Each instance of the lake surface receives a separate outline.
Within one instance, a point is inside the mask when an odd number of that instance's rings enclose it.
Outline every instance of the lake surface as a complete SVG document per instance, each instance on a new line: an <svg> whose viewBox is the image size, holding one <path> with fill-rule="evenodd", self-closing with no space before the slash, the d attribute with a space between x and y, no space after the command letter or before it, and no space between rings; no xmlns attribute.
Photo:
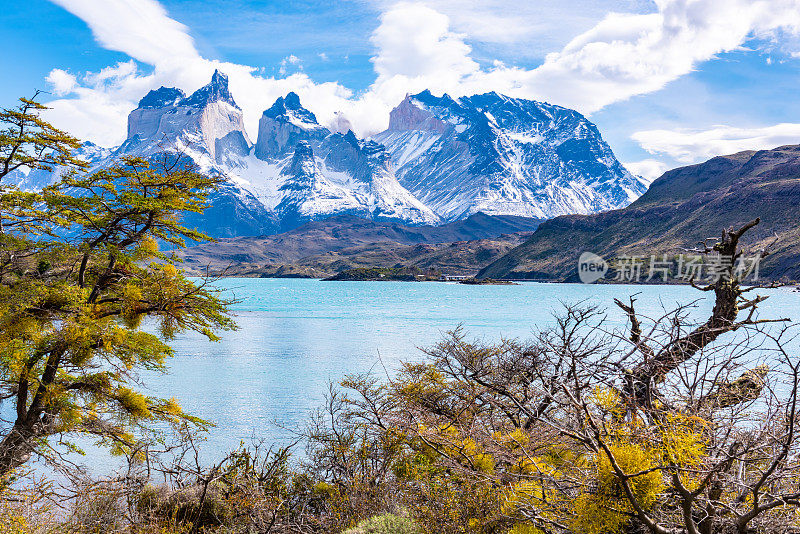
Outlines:
<svg viewBox="0 0 800 534"><path fill-rule="evenodd" d="M547 327L564 304L585 301L607 307L611 323L624 328L626 320L613 304L613 297L624 299L637 293L637 311L648 316L708 296L686 286L635 286L526 283L506 286L477 286L432 282L327 282L297 279L226 279L218 283L242 301L233 307L240 330L224 334L221 342L211 343L196 335L184 335L173 342L177 354L169 361L170 374L143 376L150 394L168 397L175 396L187 411L215 423L203 448L206 459L217 459L254 435L277 443L292 438L287 428L300 428L311 410L322 405L329 382L338 382L346 375L371 370L392 372L402 360L418 360L424 356L418 348L434 345L444 332L461 325L470 336L487 340L529 337L535 329ZM800 321L800 293L785 289L759 291L771 297L761 305L761 317L787 317ZM694 313L698 319L707 317L713 302L701 299Z"/></svg>

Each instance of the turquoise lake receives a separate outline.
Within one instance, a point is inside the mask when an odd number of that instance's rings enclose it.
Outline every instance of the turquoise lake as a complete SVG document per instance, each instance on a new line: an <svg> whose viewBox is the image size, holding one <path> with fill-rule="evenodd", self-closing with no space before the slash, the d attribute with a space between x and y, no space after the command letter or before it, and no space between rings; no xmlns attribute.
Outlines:
<svg viewBox="0 0 800 534"><path fill-rule="evenodd" d="M212 461L253 436L281 443L292 438L291 430L302 426L311 409L322 405L329 382L338 382L346 375L370 370L392 372L401 360L418 360L424 356L418 348L432 346L445 332L459 325L472 337L489 341L505 338L524 338L553 323L553 316L564 304L584 301L607 307L611 326L625 327L624 317L613 304L613 299L638 294L637 311L649 316L700 299L694 312L696 319L706 318L712 306L706 295L687 286L636 286L527 283L507 286L477 286L432 282L329 282L295 279L225 279L218 284L241 301L233 307L240 330L224 333L222 341L213 344L196 335L184 335L172 342L177 354L169 361L170 373L142 376L149 394L176 397L187 411L215 423L203 448L204 456ZM758 291L771 297L761 305L761 317L787 317L800 321L800 293L788 288Z"/></svg>

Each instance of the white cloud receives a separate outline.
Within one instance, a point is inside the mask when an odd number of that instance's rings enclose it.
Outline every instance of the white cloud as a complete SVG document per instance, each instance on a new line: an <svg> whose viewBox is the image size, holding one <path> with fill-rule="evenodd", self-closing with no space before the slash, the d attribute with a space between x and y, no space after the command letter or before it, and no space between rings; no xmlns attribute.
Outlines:
<svg viewBox="0 0 800 534"><path fill-rule="evenodd" d="M777 33L796 35L800 32L800 0L656 0L658 12L645 14L611 13L589 30L577 36L561 50L547 55L542 65L531 70L497 64L490 70L477 68L463 35L451 32L446 17L421 4L399 3L382 15L382 24L372 38L378 49L374 62L379 77L373 89L387 91L387 86L407 84L415 88L422 85L457 95L482 91L495 90L516 96L545 100L589 113L615 102L661 89L668 83L692 71L698 64L724 52L735 50L754 37L773 37Z"/></svg>
<svg viewBox="0 0 800 534"><path fill-rule="evenodd" d="M170 61L193 60L199 58L192 39L184 25L171 18L161 4L155 0L112 0L100 2L96 0L50 0L83 20L88 24L98 42L107 49L122 52L139 61L153 65L162 62L168 57Z"/></svg>
<svg viewBox="0 0 800 534"><path fill-rule="evenodd" d="M545 53L561 48L573 37L591 28L610 11L620 11L650 12L654 8L649 0L556 0L482 0L478 2L466 2L462 0L420 0L423 4L449 17L452 30L468 35L469 41L491 45L492 49L508 52L512 57L527 58L542 58ZM364 0L367 4L377 6L382 13L392 8L398 0Z"/></svg>
<svg viewBox="0 0 800 534"><path fill-rule="evenodd" d="M740 128L723 125L704 130L652 130L635 132L631 137L649 153L669 156L682 163L695 163L719 155L730 154L746 150L770 149L782 145L800 143L800 124L784 123L760 128Z"/></svg>
<svg viewBox="0 0 800 534"><path fill-rule="evenodd" d="M545 99L587 112L592 112L612 103L637 95L656 91L675 79L692 71L698 64L724 52L735 50L752 37L765 35L778 28L797 34L800 30L800 2L794 0L657 0L658 13L633 15L612 13L593 28L575 38L560 52L547 55L544 65L520 77L522 92L542 95Z"/></svg>
<svg viewBox="0 0 800 534"><path fill-rule="evenodd" d="M285 66L288 65L295 65L300 63L301 62L300 58L299 58L293 54L292 54L282 59L281 64Z"/></svg>
<svg viewBox="0 0 800 534"><path fill-rule="evenodd" d="M642 178L647 184L651 183L669 169L669 165L664 162L651 158L638 161L624 163L624 166L633 174Z"/></svg>
<svg viewBox="0 0 800 534"><path fill-rule="evenodd" d="M58 96L62 96L71 93L77 85L77 80L75 76L61 69L53 69L46 78L46 80L51 86L54 93Z"/></svg>
<svg viewBox="0 0 800 534"><path fill-rule="evenodd" d="M371 38L378 51L372 60L378 75L378 84L395 76L404 76L408 78L433 78L444 76L456 83L463 77L479 72L479 65L470 58L471 48L464 41L465 35L451 32L449 17L421 4L401 2L380 17L381 22Z"/></svg>
<svg viewBox="0 0 800 534"><path fill-rule="evenodd" d="M480 65L470 57L471 49L464 41L465 36L451 31L448 17L420 3L401 2L384 13L380 18L381 22L370 39L377 49L372 59L378 77L370 90L383 100L397 102L407 93L414 93L428 88L435 93L451 92L462 95L461 88L473 77L481 75Z"/></svg>
<svg viewBox="0 0 800 534"><path fill-rule="evenodd" d="M492 68L482 70L472 58L464 35L452 32L447 17L420 3L398 3L382 15L380 26L372 37L377 49L374 61L378 77L371 89L384 98L402 96L403 91L414 91L426 87L456 96L493 90L520 97L544 100L589 113L632 96L657 91L671 81L691 72L699 64L721 53L737 49L754 37L772 37L777 34L796 35L800 33L800 0L656 0L657 12L644 14L611 13L589 30L577 36L561 50L547 55L543 64L533 69L523 69L496 62Z"/></svg>
<svg viewBox="0 0 800 534"><path fill-rule="evenodd" d="M292 54L282 59L280 63L279 74L283 76L287 73L287 70L290 65L299 65L301 62L300 58ZM302 67L299 68L302 70Z"/></svg>
<svg viewBox="0 0 800 534"><path fill-rule="evenodd" d="M258 69L249 66L210 60L202 57L196 50L186 27L169 18L163 8L156 1L107 0L100 6L88 0L53 0L86 21L100 44L107 48L124 52L135 59L153 66L152 72L145 72L132 60L79 76L70 75L61 69L53 69L47 79L59 99L47 103L52 109L47 112L49 120L79 137L108 147L125 140L128 114L148 91L161 86L177 86L190 93L208 82L214 70L218 68L229 76L232 93L243 110L248 131L255 132L261 112L272 104L276 98L294 90L306 100L320 107L320 118L333 121L335 111L346 108L353 93L337 83L315 83L302 72L278 79L258 75ZM286 59L286 64L298 64L300 59L290 54Z"/></svg>
<svg viewBox="0 0 800 534"><path fill-rule="evenodd" d="M340 111L361 135L382 129L388 122L388 112L407 93L429 88L436 93L447 92L454 96L494 90L514 96L546 100L588 113L631 96L655 91L719 53L736 49L753 37L800 34L800 0L656 0L657 12L646 14L609 14L592 28L574 38L560 52L550 53L539 68L525 69L498 63L483 69L473 57L466 35L452 30L451 18L422 3L400 2L386 9L371 39L376 49L373 62L377 77L368 90L354 99L352 92L337 83L316 83L301 71L278 79L266 77L253 67L204 59L197 51L186 27L169 17L164 8L154 0L106 0L100 5L92 0L52 0L86 21L99 43L153 67L152 72L142 74L133 61L80 77L76 86L56 68L49 77L55 91L66 97L51 103L64 128L104 144L121 141L127 113L150 88L174 85L191 92L207 82L215 67L229 75L233 95L244 111L246 128L254 133L260 113L286 91L295 90L322 121L332 122ZM279 65L285 75L287 65L299 65L299 59L291 54ZM117 136L106 135L112 123L121 127ZM90 109L101 102L101 111ZM470 27L461 19L460 27Z"/></svg>

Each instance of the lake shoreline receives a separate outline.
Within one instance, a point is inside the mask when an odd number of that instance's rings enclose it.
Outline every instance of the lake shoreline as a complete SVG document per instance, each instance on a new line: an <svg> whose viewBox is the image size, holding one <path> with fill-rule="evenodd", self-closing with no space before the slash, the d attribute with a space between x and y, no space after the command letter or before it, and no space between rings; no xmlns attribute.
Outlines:
<svg viewBox="0 0 800 534"><path fill-rule="evenodd" d="M644 281L640 282L603 280L588 284L574 280L532 279L528 278L500 278L502 279L491 279L502 284L473 284L477 285L551 284L556 284L608 286L684 286L691 287L690 283L673 281ZM407 280L389 279L338 280L331 280L331 277L293 276L265 276L256 274L238 273L234 275L211 274L211 277L219 279L263 279L286 280L306 280L346 282L351 281L376 282L393 281L453 283L457 283L463 279L468 279L473 277L444 279ZM767 289L790 289L800 292L800 282L793 281L780 285L772 285L772 283L763 285L747 286ZM189 273L190 276L199 276L193 273Z"/></svg>

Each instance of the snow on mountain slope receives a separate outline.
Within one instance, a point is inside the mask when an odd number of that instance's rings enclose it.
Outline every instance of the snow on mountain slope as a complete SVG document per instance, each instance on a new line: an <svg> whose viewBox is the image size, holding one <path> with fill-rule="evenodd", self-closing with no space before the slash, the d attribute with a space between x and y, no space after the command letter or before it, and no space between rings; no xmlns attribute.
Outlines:
<svg viewBox="0 0 800 534"><path fill-rule="evenodd" d="M220 173L229 179L210 198L209 207L203 214L187 214L184 223L216 237L275 233L279 227L276 216L256 195L239 176L247 173L251 143L245 131L241 110L228 90L228 78L216 70L208 84L187 97L180 89L162 87L147 94L129 115L127 139L121 146L107 153L104 158L90 162L95 168L110 165L124 156L153 157L162 152L177 152L190 159L204 172Z"/></svg>
<svg viewBox="0 0 800 534"><path fill-rule="evenodd" d="M313 113L303 107L295 92L279 98L261 115L257 142L252 146L243 127L241 111L228 90L227 77L216 71L210 83L187 97L179 89L163 88L149 93L129 117L128 138L118 151L122 154L151 155L167 149L181 151L206 171L219 172L227 177L227 196L234 195L234 203L243 203L252 211L254 203L283 229L294 227L304 222L342 213L356 214L368 218L393 219L412 224L436 224L440 219L399 184L388 166L388 156L383 165L371 166L364 157L348 156L351 164L329 168L325 158L343 162L343 155L333 154L338 150L353 151L352 146L327 140L339 136L318 123ZM356 139L356 151L361 150Z"/></svg>
<svg viewBox="0 0 800 534"><path fill-rule="evenodd" d="M204 214L187 216L186 223L215 237L268 234L339 214L417 225L434 225L461 219L478 212L545 218L568 213L590 213L628 205L646 188L618 162L594 125L576 112L556 106L489 93L454 100L448 96L436 97L429 92L407 97L391 112L389 129L368 140L356 138L345 117L339 116L333 131L319 124L314 114L303 106L295 92L280 98L261 115L256 143L252 144L244 128L242 112L229 90L227 77L217 70L208 84L188 96L180 89L163 87L149 92L129 115L127 140L116 149L106 149L87 143L80 154L96 168L110 165L124 156L153 157L163 152L177 152L195 162L203 172L219 173L227 178ZM19 188L35 190L52 183L57 173L36 172L9 177Z"/></svg>
<svg viewBox="0 0 800 534"><path fill-rule="evenodd" d="M645 191L646 187L619 163L595 126L576 111L544 103L507 97L493 93L453 99L447 95L437 97L426 91L415 95L409 95L391 112L389 128L371 139L386 146L400 183L446 220L460 219L480 211L492 214L511 214L542 218L572 213L589 213L622 207L630 203Z"/></svg>
<svg viewBox="0 0 800 534"><path fill-rule="evenodd" d="M440 219L398 183L388 164L388 156L375 158L363 152L365 144L350 133L347 143L340 143L341 134L334 134L317 123L316 117L301 105L298 96L292 93L280 98L262 115L257 143L252 145L244 129L241 110L229 92L227 76L217 71L208 84L187 97L180 89L163 87L147 94L129 115L127 140L119 147L111 150L86 145L87 158L95 169L110 165L124 156L153 157L164 152L176 152L193 161L202 171L222 174L227 179L211 199L210 206L203 215L187 215L187 223L215 237L266 234L337 214L352 214L371 219L394 220L410 224L436 224ZM37 189L49 184L55 177L49 173L16 176L19 186ZM382 152L378 145L372 152Z"/></svg>
<svg viewBox="0 0 800 534"><path fill-rule="evenodd" d="M278 175L289 181L277 188L283 195L276 195L280 200L274 208L286 227L340 213L347 213L378 220L396 220L414 224L436 224L441 219L399 184L393 172L384 148L376 143L359 140L350 130L345 134L333 133L317 123L315 115L302 106L296 94L290 93L285 97L279 98L274 105L263 113L259 125L259 136L254 149L255 156L263 162L262 167L280 168ZM250 185L266 202L267 188L264 179ZM281 182L280 178L270 183Z"/></svg>
<svg viewBox="0 0 800 534"><path fill-rule="evenodd" d="M141 100L138 108L129 114L127 139L120 148L122 153L146 156L177 146L196 153L204 153L212 160L202 162L206 166L212 163L227 165L235 164L236 158L248 155L251 145L244 128L242 113L229 91L227 76L216 70L210 83L186 98L179 89L163 87L149 93Z"/></svg>
<svg viewBox="0 0 800 534"><path fill-rule="evenodd" d="M345 184L339 183L325 176L317 162L312 147L308 141L299 141L289 164L280 171L286 179L279 189L285 193L276 210L281 219L283 227L287 229L293 228L307 221L323 218L338 213L348 213L369 218L369 213L355 192Z"/></svg>
<svg viewBox="0 0 800 534"><path fill-rule="evenodd" d="M321 144L321 150L325 152L324 165L329 171L342 173L353 178L354 189L359 196L363 197L362 202L371 214L370 218L378 220L390 220L394 219L405 220L413 224L437 224L440 218L399 184L390 164L389 157L384 147L372 141L359 140L350 130L346 134L337 133L329 135Z"/></svg>
<svg viewBox="0 0 800 534"><path fill-rule="evenodd" d="M264 111L259 121L259 128L257 141L254 152L259 159L268 161L290 155L299 141L320 141L330 133L327 129L319 125L314 114L302 107L298 96L291 91L287 96L278 98L272 107Z"/></svg>
<svg viewBox="0 0 800 534"><path fill-rule="evenodd" d="M22 191L32 192L39 191L45 187L53 185L64 172L64 168L57 168L53 172L40 169L36 169L32 171L26 169L18 169L5 177L4 184L8 185L12 185ZM73 154L78 158L94 166L108 159L112 153L112 149L104 148L90 142L86 142Z"/></svg>

